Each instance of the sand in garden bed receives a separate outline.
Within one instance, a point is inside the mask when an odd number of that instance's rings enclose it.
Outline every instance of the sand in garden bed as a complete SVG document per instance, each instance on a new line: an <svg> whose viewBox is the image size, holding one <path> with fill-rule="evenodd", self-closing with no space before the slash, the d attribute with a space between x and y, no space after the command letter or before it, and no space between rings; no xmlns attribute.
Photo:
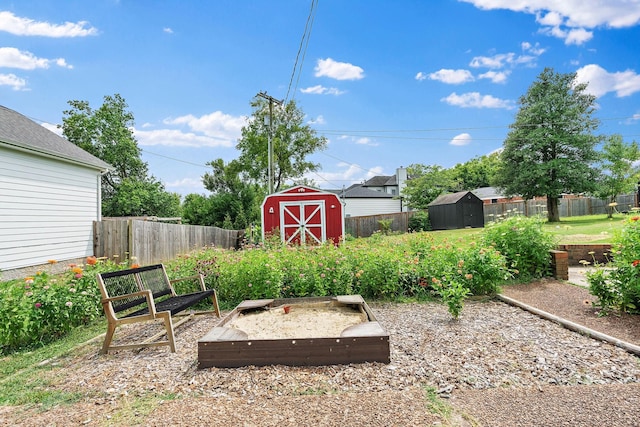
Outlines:
<svg viewBox="0 0 640 427"><path fill-rule="evenodd" d="M248 339L259 339L322 338L339 337L345 328L368 321L367 314L347 306L338 306L323 304L289 304L290 311L286 314L283 306L274 307L261 311L254 311L239 314L235 319L225 325L227 327L238 329L248 334Z"/></svg>

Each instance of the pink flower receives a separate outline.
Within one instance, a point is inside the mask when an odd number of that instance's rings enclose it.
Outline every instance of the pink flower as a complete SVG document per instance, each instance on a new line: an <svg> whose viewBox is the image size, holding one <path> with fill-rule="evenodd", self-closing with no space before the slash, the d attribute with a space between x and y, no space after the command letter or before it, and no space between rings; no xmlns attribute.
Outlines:
<svg viewBox="0 0 640 427"><path fill-rule="evenodd" d="M82 273L77 273L76 275L75 273L75 278L78 279L82 278L83 277Z"/></svg>
<svg viewBox="0 0 640 427"><path fill-rule="evenodd" d="M41 308L42 304L39 302L38 302L34 304L35 308L39 308L37 309Z"/></svg>
<svg viewBox="0 0 640 427"><path fill-rule="evenodd" d="M70 301L68 301L64 304L68 307L72 307L73 303Z"/></svg>

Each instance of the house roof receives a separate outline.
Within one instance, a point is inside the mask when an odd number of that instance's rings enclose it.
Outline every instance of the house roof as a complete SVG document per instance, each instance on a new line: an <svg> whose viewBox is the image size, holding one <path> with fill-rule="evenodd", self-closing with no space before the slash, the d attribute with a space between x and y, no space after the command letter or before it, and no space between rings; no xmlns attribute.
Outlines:
<svg viewBox="0 0 640 427"><path fill-rule="evenodd" d="M426 206L454 204L463 198L468 194L472 194L476 197L472 192L468 191L462 191L457 193L445 194L441 195Z"/></svg>
<svg viewBox="0 0 640 427"><path fill-rule="evenodd" d="M59 159L105 171L113 169L112 166L78 147L74 144L21 114L15 111L0 105L0 145Z"/></svg>
<svg viewBox="0 0 640 427"><path fill-rule="evenodd" d="M380 191L372 190L365 187L361 184L354 184L346 189L342 190L324 190L337 194L341 198L385 198L390 199L394 197L393 195Z"/></svg>
<svg viewBox="0 0 640 427"><path fill-rule="evenodd" d="M501 194L497 188L493 187L482 187L472 190L472 191L477 197L483 200L504 198L505 196Z"/></svg>
<svg viewBox="0 0 640 427"><path fill-rule="evenodd" d="M375 176L366 181L362 185L366 187L371 187L390 186L397 185L397 180L395 175L390 176Z"/></svg>

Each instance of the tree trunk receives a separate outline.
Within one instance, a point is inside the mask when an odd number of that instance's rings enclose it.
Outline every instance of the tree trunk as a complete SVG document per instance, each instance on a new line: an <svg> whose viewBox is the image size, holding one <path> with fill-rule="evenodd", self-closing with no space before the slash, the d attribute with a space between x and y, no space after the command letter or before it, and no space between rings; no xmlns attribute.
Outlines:
<svg viewBox="0 0 640 427"><path fill-rule="evenodd" d="M559 222L560 220L558 205L558 200L560 200L556 197L553 197L547 196L547 204L548 222Z"/></svg>

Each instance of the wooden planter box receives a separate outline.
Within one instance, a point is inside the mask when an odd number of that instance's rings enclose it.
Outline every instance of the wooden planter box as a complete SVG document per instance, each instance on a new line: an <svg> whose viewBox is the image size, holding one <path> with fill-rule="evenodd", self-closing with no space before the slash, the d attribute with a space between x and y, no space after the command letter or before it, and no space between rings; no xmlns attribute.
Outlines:
<svg viewBox="0 0 640 427"><path fill-rule="evenodd" d="M246 300L241 303L213 329L198 341L198 368L219 367L238 367L252 365L258 366L273 365L309 366L371 362L390 363L389 335L378 322L369 307L359 294L333 297L301 298L257 300ZM267 310L284 305L290 305L295 309L295 304L316 303L324 302L338 306L347 306L366 314L367 321L347 328L338 336L325 338L248 339L247 334L241 330L225 326L229 324L243 312L254 310Z"/></svg>

